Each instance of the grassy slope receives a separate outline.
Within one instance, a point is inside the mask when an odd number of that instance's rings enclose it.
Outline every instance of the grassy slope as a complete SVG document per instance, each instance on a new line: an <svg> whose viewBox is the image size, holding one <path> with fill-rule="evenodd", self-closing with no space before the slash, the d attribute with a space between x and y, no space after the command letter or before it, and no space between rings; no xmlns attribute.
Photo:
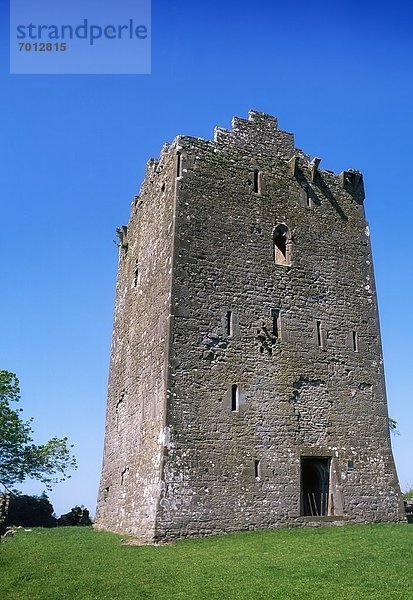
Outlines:
<svg viewBox="0 0 413 600"><path fill-rule="evenodd" d="M413 526L384 524L327 528L282 530L235 534L204 539L184 540L171 545L138 547L121 545L119 536L86 528L35 529L31 532L20 531L16 536L0 546L0 597L5 600L135 599L248 599L297 598L308 599L413 598Z"/></svg>

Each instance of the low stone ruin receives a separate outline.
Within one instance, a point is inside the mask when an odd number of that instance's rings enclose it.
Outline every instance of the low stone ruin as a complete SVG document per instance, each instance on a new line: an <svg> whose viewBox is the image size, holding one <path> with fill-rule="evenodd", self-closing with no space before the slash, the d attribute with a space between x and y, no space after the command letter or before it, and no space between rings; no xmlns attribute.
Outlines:
<svg viewBox="0 0 413 600"><path fill-rule="evenodd" d="M83 506L75 506L71 511L67 513L60 516L57 520L57 526L91 526L92 522L90 518L88 509Z"/></svg>
<svg viewBox="0 0 413 600"><path fill-rule="evenodd" d="M8 512L10 497L8 494L1 494L0 497L0 538L4 536L7 530L7 520Z"/></svg>

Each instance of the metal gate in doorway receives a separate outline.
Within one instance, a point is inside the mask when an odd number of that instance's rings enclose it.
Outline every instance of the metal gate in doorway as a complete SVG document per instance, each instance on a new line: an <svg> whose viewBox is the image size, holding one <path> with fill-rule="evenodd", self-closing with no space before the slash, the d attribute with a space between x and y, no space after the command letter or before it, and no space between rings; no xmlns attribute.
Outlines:
<svg viewBox="0 0 413 600"><path fill-rule="evenodd" d="M328 515L329 486L330 474L330 466L331 458L327 457L302 457L301 462L301 514L304 516L324 516Z"/></svg>

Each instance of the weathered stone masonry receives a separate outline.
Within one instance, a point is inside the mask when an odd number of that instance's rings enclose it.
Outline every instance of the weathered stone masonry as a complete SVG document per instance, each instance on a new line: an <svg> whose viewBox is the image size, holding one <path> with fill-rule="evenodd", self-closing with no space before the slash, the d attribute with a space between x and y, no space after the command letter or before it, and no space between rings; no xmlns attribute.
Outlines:
<svg viewBox="0 0 413 600"><path fill-rule="evenodd" d="M295 147L292 134L278 130L276 118L251 111L248 120L234 118L232 130L216 129L214 142L183 136L163 148L159 161L150 160L140 195L133 203L130 223L123 231L120 251L103 466L96 521L97 527L134 534L147 541L238 530L334 521L361 522L404 519L390 443L377 306L368 228L363 209L364 191L362 175L353 169L337 175L319 168L319 159L311 159Z"/></svg>

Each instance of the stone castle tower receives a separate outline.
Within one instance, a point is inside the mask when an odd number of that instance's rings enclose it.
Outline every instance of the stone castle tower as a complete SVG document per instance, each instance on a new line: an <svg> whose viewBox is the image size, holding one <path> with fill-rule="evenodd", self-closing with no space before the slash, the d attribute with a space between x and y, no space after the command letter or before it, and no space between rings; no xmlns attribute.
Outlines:
<svg viewBox="0 0 413 600"><path fill-rule="evenodd" d="M319 169L320 158L311 159L295 147L293 135L278 129L276 118L251 110L248 120L234 118L232 130L216 129L214 142L192 137L178 137L163 149L159 160L150 160L139 198L135 198L128 227L122 227L103 464L96 519L98 528L130 533L148 541L319 521L367 522L400 520L404 513L391 450L378 317L369 235L363 207L364 191L362 174L352 169L339 174Z"/></svg>

